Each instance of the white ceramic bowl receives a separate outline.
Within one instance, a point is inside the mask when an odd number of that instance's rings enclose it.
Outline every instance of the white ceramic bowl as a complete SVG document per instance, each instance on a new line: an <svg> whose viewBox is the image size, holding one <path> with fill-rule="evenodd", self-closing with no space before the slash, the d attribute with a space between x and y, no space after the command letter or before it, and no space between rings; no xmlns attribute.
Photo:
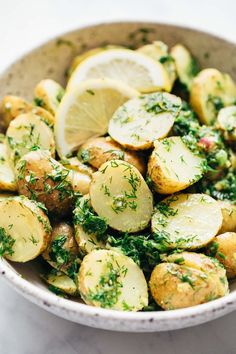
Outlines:
<svg viewBox="0 0 236 354"><path fill-rule="evenodd" d="M43 78L52 78L65 84L65 73L73 57L78 53L90 48L107 44L140 45L145 42L159 39L170 45L180 42L188 46L192 52L198 59L202 67L215 67L230 74L236 79L236 68L235 64L236 46L226 41L208 34L185 28L153 23L128 22L124 23L116 23L104 24L82 28L49 41L18 60L5 71L0 77L0 97L6 94L15 94L32 100L33 87ZM0 263L0 273L14 289L31 301L45 309L59 316L75 322L94 327L119 331L142 332L163 331L191 326L212 320L236 309L236 283L231 283L231 293L223 298L204 304L189 308L171 311L128 313L92 307L79 302L61 298L51 293L40 279L40 266L37 261L24 264L11 263L1 258Z"/></svg>

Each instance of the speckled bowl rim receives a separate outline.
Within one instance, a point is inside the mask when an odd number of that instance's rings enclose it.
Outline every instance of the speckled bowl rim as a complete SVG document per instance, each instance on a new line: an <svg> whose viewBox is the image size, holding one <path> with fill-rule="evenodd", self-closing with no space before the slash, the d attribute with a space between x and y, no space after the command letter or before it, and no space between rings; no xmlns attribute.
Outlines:
<svg viewBox="0 0 236 354"><path fill-rule="evenodd" d="M88 305L59 297L54 294L49 292L25 279L13 269L9 263L4 259L0 259L0 274L8 283L12 287L19 293L32 302L38 305L46 310L66 319L75 322L94 327L111 330L135 332L149 332L162 331L183 328L210 321L230 312L236 309L236 290L223 297L210 302L188 308L166 311L144 312L125 312L93 307ZM2 74L10 68L15 63L22 59L27 55L39 49L45 44L62 36L67 35L80 30L100 25L138 23L142 24L144 22L149 24L176 27L189 31L198 32L220 40L233 46L236 44L224 38L211 33L171 23L161 22L150 22L146 20L128 20L126 21L105 21L102 23L89 23L70 31L59 34L40 43L32 49L19 56L6 67L0 74ZM99 323L101 319L103 323Z"/></svg>

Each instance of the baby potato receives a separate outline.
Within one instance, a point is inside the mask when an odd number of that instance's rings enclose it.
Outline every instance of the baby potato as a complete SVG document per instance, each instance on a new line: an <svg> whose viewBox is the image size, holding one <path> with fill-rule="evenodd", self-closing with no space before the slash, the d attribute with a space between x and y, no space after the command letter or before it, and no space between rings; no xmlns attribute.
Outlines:
<svg viewBox="0 0 236 354"><path fill-rule="evenodd" d="M152 194L139 171L133 165L121 160L112 160L103 164L97 172L93 174L93 178L90 187L90 195L92 207L100 217L104 218L109 226L117 230L125 232L136 232L145 229L148 225L151 218L153 207L153 199Z"/></svg>
<svg viewBox="0 0 236 354"><path fill-rule="evenodd" d="M62 86L53 80L49 79L46 79L39 82L34 91L35 99L35 103L39 106L44 108L47 110L54 116L64 94L64 90Z"/></svg>
<svg viewBox="0 0 236 354"><path fill-rule="evenodd" d="M211 197L204 194L178 194L167 198L157 204L153 214L151 223L152 231L157 234L162 232L165 236L163 241L168 249L195 249L200 248L208 244L218 232L222 224L222 215L220 205Z"/></svg>
<svg viewBox="0 0 236 354"><path fill-rule="evenodd" d="M196 61L192 56L188 49L184 46L181 44L176 44L173 48L172 46L170 53L174 60L176 67L177 74L180 82L189 90L190 90L192 85L193 79L196 75L198 71L198 65Z"/></svg>
<svg viewBox="0 0 236 354"><path fill-rule="evenodd" d="M9 158L15 165L19 159L25 154L32 150L41 149L50 151L51 155L54 156L55 154L55 143L53 133L49 126L38 116L30 113L20 115L11 122L7 130L6 135L6 142L8 150Z"/></svg>
<svg viewBox="0 0 236 354"><path fill-rule="evenodd" d="M89 189L91 181L91 177L88 174L75 171L72 170L69 172L68 179L71 183L74 193L80 193L84 195L88 193L89 193Z"/></svg>
<svg viewBox="0 0 236 354"><path fill-rule="evenodd" d="M181 308L189 307L204 303L226 295L228 292L228 283L225 274L225 269L219 265L217 261L206 256L195 254L193 262L191 261L192 253L186 256L187 252L171 255L168 262L162 263L157 265L152 272L149 285L152 296L159 306L166 310L171 310ZM207 267L198 266L205 263L209 266ZM185 261L186 257L190 260ZM205 256L206 260L202 261Z"/></svg>
<svg viewBox="0 0 236 354"><path fill-rule="evenodd" d="M79 278L78 282L79 286L79 290L82 298L86 303L93 306L126 311L138 311L148 304L148 295L147 284L143 272L133 260L119 252L111 250L94 250L84 257L79 272Z"/></svg>
<svg viewBox="0 0 236 354"><path fill-rule="evenodd" d="M33 106L21 97L10 95L6 95L8 96L3 97L0 107L0 113L1 121L0 125L4 130L7 129L11 121L21 114L30 112L31 111Z"/></svg>
<svg viewBox="0 0 236 354"><path fill-rule="evenodd" d="M204 69L194 78L190 94L190 103L194 110L198 114L200 121L204 124L209 125L213 124L216 120L219 111L222 107L233 105L235 101L236 93L236 86L231 77L230 76L215 69L209 68L211 69Z"/></svg>
<svg viewBox="0 0 236 354"><path fill-rule="evenodd" d="M167 88L166 91L170 92L172 89L174 82L176 79L176 68L174 60L170 54L169 56L168 50L168 46L164 43L160 41L154 41L153 43L149 44L147 44L137 49L137 51L142 53L161 63L167 72L169 77L170 84L169 85L169 91Z"/></svg>
<svg viewBox="0 0 236 354"><path fill-rule="evenodd" d="M216 202L220 205L223 217L223 222L221 227L219 231L219 235L220 234L227 232L236 231L236 205L234 205L228 202L224 201L218 201Z"/></svg>
<svg viewBox="0 0 236 354"><path fill-rule="evenodd" d="M50 213L60 216L67 215L72 209L74 202L74 197L73 186L69 174L70 171L62 166L59 162L53 159L47 151L38 150L36 151L32 151L25 155L16 165L16 175L19 193L36 200L44 204Z"/></svg>
<svg viewBox="0 0 236 354"><path fill-rule="evenodd" d="M68 269L76 258L78 254L78 249L77 244L74 237L74 228L65 222L62 221L53 226L50 241L47 248L42 255L45 260L54 268L63 272L66 273Z"/></svg>
<svg viewBox="0 0 236 354"><path fill-rule="evenodd" d="M226 232L215 237L214 241L209 245L208 249L208 253L212 256L216 257L221 264L226 268L226 273L228 278L234 278L236 275L236 232Z"/></svg>
<svg viewBox="0 0 236 354"><path fill-rule="evenodd" d="M175 117L181 109L182 103L180 98L174 95L167 93L156 92L154 93L144 95L131 99L118 108L110 120L108 132L112 138L126 148L133 150L145 150L153 147L153 143L156 139L160 139L166 137L170 131L174 123Z"/></svg>
<svg viewBox="0 0 236 354"><path fill-rule="evenodd" d="M89 166L88 166L80 161L77 157L71 157L73 158L69 158L61 160L60 159L60 163L65 167L71 170L83 173L89 175L91 178L92 174L97 170L93 168Z"/></svg>
<svg viewBox="0 0 236 354"><path fill-rule="evenodd" d="M11 192L17 191L17 184L16 184L14 171L8 159L7 152L7 148L4 142L0 142L0 191L13 191Z"/></svg>
<svg viewBox="0 0 236 354"><path fill-rule="evenodd" d="M236 105L232 106L229 106L220 110L218 115L217 118L217 122L216 124L217 128L221 130L223 134L226 141L232 144L236 142Z"/></svg>
<svg viewBox="0 0 236 354"><path fill-rule="evenodd" d="M0 198L0 247L1 255L10 260L16 262L26 262L34 259L44 251L48 245L50 239L51 229L50 223L48 218L41 208L36 202L28 199L28 198L22 196L18 197Z"/></svg>
<svg viewBox="0 0 236 354"><path fill-rule="evenodd" d="M65 274L61 272L55 272L54 270L47 274L48 275L44 277L44 279L49 285L49 289L59 295L62 293L63 294L69 295L71 296L76 295L77 291L77 287L75 283L70 277Z"/></svg>
<svg viewBox="0 0 236 354"><path fill-rule="evenodd" d="M53 127L55 120L54 116L48 111L42 107L36 106L32 108L30 112L40 117L49 127Z"/></svg>
<svg viewBox="0 0 236 354"><path fill-rule="evenodd" d="M204 159L194 154L187 146L184 142L181 137L170 137L159 141L155 141L154 146L155 147L149 159L148 166L148 174L152 181L156 191L161 194L171 194L185 189L199 180L202 176L204 172Z"/></svg>
<svg viewBox="0 0 236 354"><path fill-rule="evenodd" d="M82 145L78 153L78 155L83 161L88 163L97 169L104 163L110 160L116 159L123 160L135 166L143 176L145 173L146 168L145 166L144 159L135 152L125 150L123 147L109 137L99 137L95 138L89 139L86 143Z"/></svg>

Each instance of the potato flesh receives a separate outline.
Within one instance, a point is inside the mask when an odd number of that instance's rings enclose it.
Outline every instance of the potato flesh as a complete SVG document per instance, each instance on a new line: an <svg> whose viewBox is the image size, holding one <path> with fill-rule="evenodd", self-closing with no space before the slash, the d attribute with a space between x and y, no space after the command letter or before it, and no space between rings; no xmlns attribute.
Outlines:
<svg viewBox="0 0 236 354"><path fill-rule="evenodd" d="M175 114L181 109L181 99L174 95L166 93L155 93L141 96L130 100L119 108L117 110L112 117L109 123L109 127L108 132L112 138L123 146L132 150L143 150L148 149L153 146L153 142L157 139L166 137L174 123ZM169 109L164 108L165 104L173 107ZM155 107L161 105L157 112Z"/></svg>
<svg viewBox="0 0 236 354"><path fill-rule="evenodd" d="M16 184L14 171L8 160L7 151L7 149L5 143L0 143L0 191L16 191L17 189L17 184Z"/></svg>
<svg viewBox="0 0 236 354"><path fill-rule="evenodd" d="M75 238L80 250L86 254L90 253L91 252L95 249L105 248L105 246L103 242L97 240L97 238L95 234L90 234L84 231L82 226L80 225L75 225Z"/></svg>
<svg viewBox="0 0 236 354"><path fill-rule="evenodd" d="M9 155L10 159L15 163L21 157L27 153L35 147L45 150L49 151L53 157L55 153L55 144L52 130L42 121L40 117L31 113L27 114L23 114L14 119L10 124L6 133L6 138Z"/></svg>
<svg viewBox="0 0 236 354"><path fill-rule="evenodd" d="M181 308L189 307L204 303L223 296L228 293L228 285L224 269L218 274L213 274L199 269L172 263L161 263L155 267L151 275L149 285L152 296L159 306L166 310L171 310Z"/></svg>
<svg viewBox="0 0 236 354"><path fill-rule="evenodd" d="M121 145L116 142L109 137L100 137L98 138L90 139L84 144L80 147L79 155L82 155L81 158L85 153L87 158L86 162L98 169L102 164L110 160L114 159L118 159L123 160L135 166L139 170L141 174L145 174L146 167L143 158L136 153L132 151L128 151L124 149Z"/></svg>
<svg viewBox="0 0 236 354"><path fill-rule="evenodd" d="M209 196L204 194L180 194L165 199L165 200L157 205L157 208L152 218L152 230L157 233L164 231L166 234L167 246L172 249L176 248L189 249L196 249L207 245L214 237L218 232L222 224L222 217L221 208L215 200Z"/></svg>
<svg viewBox="0 0 236 354"><path fill-rule="evenodd" d="M223 222L221 227L219 231L219 235L220 234L227 232L232 232L236 231L236 205L231 204L228 202L221 201L217 201L221 208L223 218Z"/></svg>
<svg viewBox="0 0 236 354"><path fill-rule="evenodd" d="M48 284L58 289L64 293L72 296L76 294L77 290L76 284L75 284L73 280L66 275L62 273L58 272L58 274L56 274L50 273L45 279Z"/></svg>
<svg viewBox="0 0 236 354"><path fill-rule="evenodd" d="M152 194L142 176L135 167L126 162L118 160L112 160L104 164L100 167L99 171L94 174L90 189L91 204L98 215L105 218L109 226L117 230L125 232L134 232L145 229L150 221L153 207L153 201Z"/></svg>
<svg viewBox="0 0 236 354"><path fill-rule="evenodd" d="M194 78L193 83L191 90L190 97L190 102L195 112L198 114L199 118L203 124L209 125L215 122L218 113L217 102L226 106L234 105L236 93L236 86L235 84L229 75L221 73L221 72L215 69L204 69Z"/></svg>
<svg viewBox="0 0 236 354"><path fill-rule="evenodd" d="M91 178L88 174L75 171L70 171L68 178L71 182L72 188L75 193L78 192L84 195L88 193L91 181Z"/></svg>
<svg viewBox="0 0 236 354"><path fill-rule="evenodd" d="M45 250L48 244L50 236L51 228L49 221L47 217L40 208L37 207L34 202L22 197L15 197L11 198L0 199L0 227L4 228L7 234L8 234L16 241L12 247L13 253L12 255L6 255L6 258L15 262L26 262L35 258Z"/></svg>
<svg viewBox="0 0 236 354"><path fill-rule="evenodd" d="M142 271L134 261L121 253L111 250L94 250L84 258L79 271L79 289L82 297L85 302L90 305L118 310L138 311L148 304L148 294L146 281Z"/></svg>
<svg viewBox="0 0 236 354"><path fill-rule="evenodd" d="M154 145L155 146L148 163L148 174L153 182L156 191L161 194L171 194L183 190L199 180L203 174L202 167L204 159L196 155L194 155L184 143L180 137L170 137L160 141L156 141Z"/></svg>
<svg viewBox="0 0 236 354"><path fill-rule="evenodd" d="M45 80L40 81L38 85L35 88L34 94L35 94L36 99L40 99L42 101L41 103L42 107L49 111L52 115L55 115L61 99L64 93L64 90L62 86L53 80L49 79L45 79Z"/></svg>
<svg viewBox="0 0 236 354"><path fill-rule="evenodd" d="M219 129L223 132L225 140L234 142L236 141L236 105L232 106L231 106L221 109L217 117L217 125Z"/></svg>

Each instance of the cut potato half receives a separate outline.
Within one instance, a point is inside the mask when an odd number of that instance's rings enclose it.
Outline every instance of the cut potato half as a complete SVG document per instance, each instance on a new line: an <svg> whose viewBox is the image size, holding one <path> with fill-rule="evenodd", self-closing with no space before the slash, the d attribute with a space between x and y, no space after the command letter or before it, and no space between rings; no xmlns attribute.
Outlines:
<svg viewBox="0 0 236 354"><path fill-rule="evenodd" d="M82 226L78 224L76 225L75 226L75 238L80 250L84 253L87 254L91 252L95 249L98 249L105 248L105 246L103 242L98 240L96 235L94 234L85 232Z"/></svg>
<svg viewBox="0 0 236 354"><path fill-rule="evenodd" d="M223 296L227 294L229 290L225 270L218 261L212 258L194 253L184 252L168 257L168 263L162 263L157 265L152 272L149 285L152 296L159 306L166 310L171 310L193 306L208 302ZM202 264L207 265L205 268Z"/></svg>
<svg viewBox="0 0 236 354"><path fill-rule="evenodd" d="M116 310L131 311L138 311L148 304L148 293L146 280L142 271L132 259L118 252L111 250L94 250L85 257L81 265L79 273L79 287L80 293L83 299L87 304L99 307L108 308Z"/></svg>
<svg viewBox="0 0 236 354"><path fill-rule="evenodd" d="M124 83L108 79L95 79L80 83L72 90L68 90L63 99L56 114L55 131L57 150L61 158L69 154L90 138L103 135L107 133L108 123L113 114L117 108L129 99L137 96L138 92Z"/></svg>
<svg viewBox="0 0 236 354"><path fill-rule="evenodd" d="M142 156L138 155L138 153L124 149L121 145L109 137L100 137L96 138L89 139L85 144L83 144L78 152L78 155L81 160L89 164L98 169L102 164L110 160L117 159L123 160L135 166L139 170L142 175L144 175L146 171L146 168L144 160Z"/></svg>
<svg viewBox="0 0 236 354"><path fill-rule="evenodd" d="M171 52L170 53L175 62L177 74L179 79L181 83L185 85L188 90L190 90L192 85L193 79L197 74L198 70L198 66L195 60L187 48L181 44L176 44L175 46L171 48Z"/></svg>
<svg viewBox="0 0 236 354"><path fill-rule="evenodd" d="M223 219L220 206L214 199L207 195L203 194L179 194L166 198L156 206L155 211L152 217L152 231L163 236L163 241L167 248L174 249L174 248L187 249L195 249L203 247L211 241L218 232L221 227Z"/></svg>
<svg viewBox="0 0 236 354"><path fill-rule="evenodd" d="M77 88L80 83L85 80L99 78L108 78L120 81L129 85L140 92L151 92L161 90L169 90L169 80L167 72L159 62L157 62L145 55L128 49L110 49L89 57L80 64L72 74L67 87L70 89Z"/></svg>
<svg viewBox="0 0 236 354"><path fill-rule="evenodd" d="M128 163L120 160L111 160L102 165L98 172L94 173L90 189L91 205L99 216L105 218L109 226L117 230L125 232L136 232L145 229L148 225L151 218L153 207L153 201L152 194L141 174L135 167Z"/></svg>
<svg viewBox="0 0 236 354"><path fill-rule="evenodd" d="M203 69L194 79L191 89L190 98L190 102L194 110L198 115L202 123L209 125L213 124L216 120L219 110L224 107L232 105L235 103L236 91L236 86L230 76L215 69Z"/></svg>
<svg viewBox="0 0 236 354"><path fill-rule="evenodd" d="M217 117L217 127L223 132L225 140L232 142L232 143L236 141L236 105L232 106L231 106L224 108L221 109Z"/></svg>
<svg viewBox="0 0 236 354"><path fill-rule="evenodd" d="M174 123L175 117L181 109L181 99L174 95L166 93L161 93L157 93L147 94L130 100L117 109L117 110L113 115L109 123L109 129L108 129L110 136L124 147L134 150L142 150L152 148L154 140L166 137Z"/></svg>
<svg viewBox="0 0 236 354"><path fill-rule="evenodd" d="M0 143L0 191L13 191L13 192L17 190L17 184L15 180L15 176L14 171L9 161L8 162L7 149L5 143Z"/></svg>
<svg viewBox="0 0 236 354"><path fill-rule="evenodd" d="M150 57L154 60L160 62L163 66L167 72L169 77L170 83L169 90L170 92L172 88L176 77L176 68L175 63L173 58L168 52L168 46L164 43L161 41L154 41L153 43L149 44L147 44L137 49L137 51ZM167 88L166 91L168 91Z"/></svg>
<svg viewBox="0 0 236 354"><path fill-rule="evenodd" d="M48 150L53 157L55 154L55 143L53 133L49 126L38 116L30 113L20 115L11 122L7 130L6 135L6 142L8 150L10 160L15 164L20 158L30 151L38 149Z"/></svg>
<svg viewBox="0 0 236 354"><path fill-rule="evenodd" d="M41 208L37 206L37 203L22 196L20 197L16 197L0 199L0 228L4 229L6 234L14 241L11 252L5 255L6 258L15 262L26 262L34 259L43 252L46 248L50 239L51 229L50 223L48 218Z"/></svg>
<svg viewBox="0 0 236 354"><path fill-rule="evenodd" d="M39 82L34 91L36 105L42 107L48 111L53 115L55 115L59 105L61 101L64 94L64 88L58 83L53 80L49 79L46 79Z"/></svg>
<svg viewBox="0 0 236 354"><path fill-rule="evenodd" d="M152 181L156 191L161 194L171 194L184 189L195 183L203 176L204 170L204 164L205 160L199 156L195 155L187 146L180 137L170 137L154 143L155 147L150 157L148 164L148 174Z"/></svg>
<svg viewBox="0 0 236 354"><path fill-rule="evenodd" d="M65 294L73 296L74 295L76 295L77 291L77 287L73 280L68 276L65 274L61 272L57 272L53 271L54 272L51 272L44 278L47 283L52 286L52 290L56 292L56 291L61 292Z"/></svg>

